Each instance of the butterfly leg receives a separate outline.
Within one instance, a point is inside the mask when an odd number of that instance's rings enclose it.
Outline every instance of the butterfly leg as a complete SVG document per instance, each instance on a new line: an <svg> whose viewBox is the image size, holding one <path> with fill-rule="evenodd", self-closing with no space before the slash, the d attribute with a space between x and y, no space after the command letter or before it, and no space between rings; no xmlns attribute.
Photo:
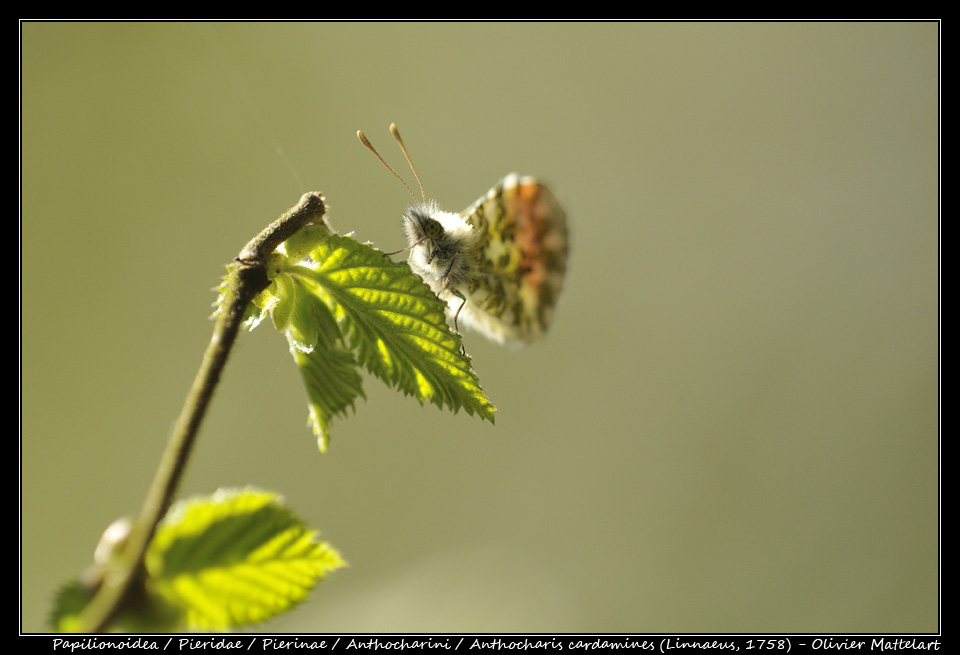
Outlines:
<svg viewBox="0 0 960 655"><path fill-rule="evenodd" d="M466 297L456 289L451 289L450 291L452 295L462 300L453 317L454 329L458 335L460 334L457 320L460 312L466 304ZM466 355L465 348L462 341L462 334L461 337L461 354L465 356Z"/></svg>
<svg viewBox="0 0 960 655"><path fill-rule="evenodd" d="M454 330L458 335L460 334L457 320L460 313L466 303L466 298L457 288L450 288L449 293L455 297L460 299L461 303L453 316ZM438 293L438 298L448 287L451 281L451 273L456 263L460 257L459 251L453 258L444 276L444 280ZM461 354L466 356L465 348L461 339Z"/></svg>
<svg viewBox="0 0 960 655"><path fill-rule="evenodd" d="M455 313L453 318L454 326L455 331L459 334L458 322L457 321L460 312L463 308L465 306L466 300L465 296L456 289L451 289L450 293L461 300L461 304L457 309Z"/></svg>

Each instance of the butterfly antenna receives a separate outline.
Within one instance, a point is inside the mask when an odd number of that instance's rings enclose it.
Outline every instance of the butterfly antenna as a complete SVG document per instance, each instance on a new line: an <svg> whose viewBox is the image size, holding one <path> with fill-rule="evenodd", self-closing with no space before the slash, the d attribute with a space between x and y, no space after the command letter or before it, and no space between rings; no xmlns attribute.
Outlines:
<svg viewBox="0 0 960 655"><path fill-rule="evenodd" d="M357 135L362 144L371 151L390 172L400 181L410 194L412 198L416 201L416 196L400 175L388 164L387 164L361 130L357 130ZM416 171L413 172L416 176ZM422 184L421 186L421 193L422 191Z"/></svg>
<svg viewBox="0 0 960 655"><path fill-rule="evenodd" d="M419 245L429 238L425 236L425 237L410 245L400 250L388 253L382 253L386 256L392 256L412 249Z"/></svg>
<svg viewBox="0 0 960 655"><path fill-rule="evenodd" d="M422 198L423 202L426 202L425 194L422 183L409 155L399 134L396 123L391 123L389 130L394 137L402 151L406 159L409 166L414 174L420 188Z"/></svg>

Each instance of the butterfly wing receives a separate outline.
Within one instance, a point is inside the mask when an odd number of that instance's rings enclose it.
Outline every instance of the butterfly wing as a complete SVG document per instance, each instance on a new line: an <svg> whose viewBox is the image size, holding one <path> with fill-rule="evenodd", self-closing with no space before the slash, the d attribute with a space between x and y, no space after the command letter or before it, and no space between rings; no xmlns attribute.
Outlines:
<svg viewBox="0 0 960 655"><path fill-rule="evenodd" d="M460 316L464 323L498 342L527 343L543 335L551 323L554 309L561 291L568 259L568 233L565 212L549 189L533 178L510 174L502 180L483 197L460 215L476 232L476 276L468 283L465 293L467 300Z"/></svg>

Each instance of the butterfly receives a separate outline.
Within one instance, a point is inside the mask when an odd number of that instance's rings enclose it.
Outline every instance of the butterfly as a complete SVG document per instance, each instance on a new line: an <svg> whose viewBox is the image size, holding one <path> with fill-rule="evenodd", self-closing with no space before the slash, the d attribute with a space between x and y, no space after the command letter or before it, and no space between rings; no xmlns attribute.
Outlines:
<svg viewBox="0 0 960 655"><path fill-rule="evenodd" d="M395 124L390 128L420 186L422 200L407 208L403 215L403 227L408 243L408 264L447 305L447 312L457 332L461 323L497 343L522 346L542 337L550 326L564 280L568 257L568 231L565 212L551 191L534 178L510 173L472 205L460 213L444 212L435 201L428 200ZM358 130L358 138L416 197L399 175L386 163L362 132Z"/></svg>

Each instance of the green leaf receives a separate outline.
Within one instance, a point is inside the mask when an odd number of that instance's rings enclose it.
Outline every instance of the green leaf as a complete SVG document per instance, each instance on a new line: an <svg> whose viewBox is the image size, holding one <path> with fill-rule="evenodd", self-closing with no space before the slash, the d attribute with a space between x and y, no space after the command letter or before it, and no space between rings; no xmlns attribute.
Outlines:
<svg viewBox="0 0 960 655"><path fill-rule="evenodd" d="M318 533L310 530L272 493L249 488L240 490L220 490L213 497L189 499L174 506L159 527L145 557L148 590L181 610L184 624L193 629L224 630L262 622L302 601L313 587L330 572L345 565L339 554L329 545L318 540Z"/></svg>
<svg viewBox="0 0 960 655"><path fill-rule="evenodd" d="M131 591L124 605L112 619L109 625L109 632L132 633L178 631L182 627L181 618L182 613L159 596L145 593L142 589ZM81 625L77 618L93 597L96 587L91 585L86 574L83 580L76 580L62 586L56 594L49 622L52 629L58 632L80 632Z"/></svg>
<svg viewBox="0 0 960 655"><path fill-rule="evenodd" d="M325 452L329 444L329 424L333 417L345 415L348 409L355 408L355 400L359 397L365 397L362 387L362 379L357 370L357 363L352 354L339 343L330 344L321 340L309 351L300 350L296 341L291 341L291 352L303 378L309 399L309 421L318 440L318 446L321 452Z"/></svg>
<svg viewBox="0 0 960 655"><path fill-rule="evenodd" d="M290 345L290 351L300 371L309 398L309 422L317 438L320 451L325 452L329 444L329 425L334 416L345 416L348 410L354 409L357 397L365 397L356 359L344 344L339 327L326 304L291 275L279 275L277 281L278 299L271 311L276 328L285 332Z"/></svg>
<svg viewBox="0 0 960 655"><path fill-rule="evenodd" d="M53 629L60 632L72 632L76 630L76 618L93 597L93 589L79 580L73 580L59 588L55 596L48 622Z"/></svg>
<svg viewBox="0 0 960 655"><path fill-rule="evenodd" d="M328 226L325 224L309 224L298 231L284 242L281 247L283 251L291 262L298 262L308 255L311 250L319 243L328 237L331 232Z"/></svg>
<svg viewBox="0 0 960 655"><path fill-rule="evenodd" d="M298 278L327 304L361 364L379 378L423 402L427 401L456 410L462 409L493 422L495 409L483 393L468 357L461 353L460 337L448 327L444 312L445 306L422 280L403 263L395 263L380 252L351 238L332 235L310 251L311 258L318 263L315 267L299 266L287 270L288 274Z"/></svg>
<svg viewBox="0 0 960 655"><path fill-rule="evenodd" d="M330 420L355 408L355 399L365 397L357 368L360 364L380 379L421 401L468 413L493 422L495 409L480 387L469 358L462 353L460 336L450 329L445 318L445 305L405 263L395 263L371 246L319 229L289 239L278 252L293 254L270 269L271 285L254 300L258 309L249 315L251 329L269 313L276 329L286 335L305 384L309 400L309 420L322 452L328 447Z"/></svg>

